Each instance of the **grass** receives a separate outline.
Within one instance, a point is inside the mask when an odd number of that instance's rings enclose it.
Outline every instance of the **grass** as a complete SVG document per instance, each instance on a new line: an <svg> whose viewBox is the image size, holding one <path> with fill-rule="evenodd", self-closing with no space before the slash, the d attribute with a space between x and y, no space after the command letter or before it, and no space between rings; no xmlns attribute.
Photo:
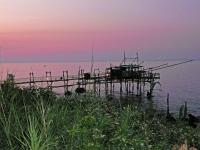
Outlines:
<svg viewBox="0 0 200 150"><path fill-rule="evenodd" d="M57 97L50 91L43 89L21 89L9 83L6 83L1 86L0 93L0 149L4 150L27 149L33 150L76 149L96 150L101 149L133 149L140 150L150 149L154 150L171 149L176 144L182 144L186 139L189 146L194 146L200 150L200 128L195 129L188 126L186 122L179 120L175 123L170 123L165 120L165 115L155 114L150 116L135 106L128 105L120 109L113 104L90 93L87 93L83 95L73 95L69 97Z"/></svg>

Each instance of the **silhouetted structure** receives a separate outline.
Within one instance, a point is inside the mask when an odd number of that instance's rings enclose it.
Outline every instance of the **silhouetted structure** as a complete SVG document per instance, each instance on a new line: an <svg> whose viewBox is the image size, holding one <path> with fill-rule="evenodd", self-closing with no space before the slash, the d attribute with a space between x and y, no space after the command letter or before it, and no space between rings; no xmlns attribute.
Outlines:
<svg viewBox="0 0 200 150"><path fill-rule="evenodd" d="M122 62L119 66L111 66L107 68L102 72L98 69L91 70L94 72L86 72L80 68L77 75L69 75L68 71L63 71L62 76L52 76L52 72L46 72L46 77L35 77L33 72L31 72L29 78L18 79L14 79L14 76L9 75L8 79L16 85L28 86L32 88L46 84L44 88L47 88L51 90L55 88L64 88L64 95L71 95L70 88L75 90L75 92L79 93L83 93L90 89L99 95L101 94L101 90L105 90L105 94L112 94L118 86L121 95L124 91L128 94L134 94L140 96L147 91L147 97L151 98L154 88L157 83L159 84L160 74L154 71L165 68L189 62L192 60L171 65L165 64L149 68L145 68L140 64L142 64L139 60L138 55L134 58L127 58L124 52L124 58ZM127 63L127 60L132 61L131 63ZM92 84L92 89L91 87Z"/></svg>

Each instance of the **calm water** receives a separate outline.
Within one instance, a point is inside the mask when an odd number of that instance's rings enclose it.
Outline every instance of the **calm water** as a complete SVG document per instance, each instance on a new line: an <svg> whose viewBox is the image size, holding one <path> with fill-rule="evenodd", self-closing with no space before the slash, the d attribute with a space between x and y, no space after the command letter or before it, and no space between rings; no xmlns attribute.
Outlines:
<svg viewBox="0 0 200 150"><path fill-rule="evenodd" d="M170 110L173 112L177 112L182 104L187 100L189 112L194 113L192 114L200 115L200 61L195 61L190 63L189 63L157 71L161 73L161 79L160 81L162 86L157 86L154 92L154 96L151 102L154 106L166 110L166 97L167 93L170 93ZM27 63L29 64L21 63L15 63L17 64L10 63L5 64L1 64L0 69L1 79L5 79L7 73L11 73L15 74L15 77L18 78L29 77L29 72L34 72L34 76L45 76L45 71L51 71L53 76L62 76L62 70L68 70L70 74L75 75L78 71L80 66L87 71L90 71L90 63L32 63ZM117 62L100 62L94 64L94 68L100 68L100 70L104 71L104 68L109 66L111 64L120 64ZM156 62L145 62L143 66L156 66L167 62L163 62L160 61ZM168 62L169 64L178 63L174 61L175 62Z"/></svg>

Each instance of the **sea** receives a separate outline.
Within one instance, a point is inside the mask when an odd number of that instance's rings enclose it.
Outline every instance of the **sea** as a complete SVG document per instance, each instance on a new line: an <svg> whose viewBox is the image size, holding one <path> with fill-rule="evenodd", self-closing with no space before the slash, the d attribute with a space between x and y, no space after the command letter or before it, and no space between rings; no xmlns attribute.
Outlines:
<svg viewBox="0 0 200 150"><path fill-rule="evenodd" d="M153 94L153 98L150 100L144 98L143 101L145 104L153 106L161 110L166 110L166 105L167 93L169 93L169 100L170 112L176 114L178 113L181 106L187 102L188 112L196 115L200 116L200 61L192 61L192 62L161 69L155 72L159 72L161 77L159 81L161 85L156 86ZM45 76L45 71L51 71L52 76L62 76L62 71L67 69L70 75L77 75L79 68L83 69L87 72L90 72L91 68L91 62L76 62L72 63L0 63L0 74L1 80L5 80L8 74L14 74L16 79L19 78L25 78L29 77L29 72L34 72L34 77L40 77ZM120 64L120 62L112 61L105 61L103 62L95 62L93 65L93 69L98 68L103 73L105 69L107 67L118 65ZM179 63L179 61L145 61L142 65L146 67L152 67L168 63L168 65ZM57 89L56 93L62 93L62 90L58 91Z"/></svg>

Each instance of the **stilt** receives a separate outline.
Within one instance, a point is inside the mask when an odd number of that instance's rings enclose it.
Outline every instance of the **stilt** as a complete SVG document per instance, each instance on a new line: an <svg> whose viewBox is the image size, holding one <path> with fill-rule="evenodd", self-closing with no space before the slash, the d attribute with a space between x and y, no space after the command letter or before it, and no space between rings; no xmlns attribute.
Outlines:
<svg viewBox="0 0 200 150"><path fill-rule="evenodd" d="M98 86L99 84L98 89L98 94L100 97L101 89L100 76L100 75L98 72Z"/></svg>
<svg viewBox="0 0 200 150"><path fill-rule="evenodd" d="M134 93L134 79L132 79L132 96Z"/></svg>
<svg viewBox="0 0 200 150"><path fill-rule="evenodd" d="M170 114L169 109L169 93L167 93L167 115L169 115Z"/></svg>
<svg viewBox="0 0 200 150"><path fill-rule="evenodd" d="M94 83L93 88L95 95L96 93L96 73L94 71Z"/></svg>
<svg viewBox="0 0 200 150"><path fill-rule="evenodd" d="M112 90L113 92L112 87L113 89L112 84L112 78L110 81L110 93L112 96Z"/></svg>
<svg viewBox="0 0 200 150"><path fill-rule="evenodd" d="M129 93L131 93L131 82L129 80L129 88L128 86L129 90L128 88Z"/></svg>
<svg viewBox="0 0 200 150"><path fill-rule="evenodd" d="M68 75L68 71L63 71L63 77L62 77L64 84L64 94L65 96L70 95L71 95L71 92L69 92L68 85L68 80L69 82Z"/></svg>
<svg viewBox="0 0 200 150"><path fill-rule="evenodd" d="M108 95L108 82L106 78L105 83L105 94Z"/></svg>
<svg viewBox="0 0 200 150"><path fill-rule="evenodd" d="M120 93L121 95L123 90L122 85L122 79L120 79Z"/></svg>
<svg viewBox="0 0 200 150"><path fill-rule="evenodd" d="M53 84L51 72L46 72L46 79L48 90L49 88L52 92L52 82Z"/></svg>
<svg viewBox="0 0 200 150"><path fill-rule="evenodd" d="M115 90L115 83L113 83L113 87L112 92L113 94Z"/></svg>
<svg viewBox="0 0 200 150"><path fill-rule="evenodd" d="M139 79L137 79L137 97L139 94Z"/></svg>
<svg viewBox="0 0 200 150"><path fill-rule="evenodd" d="M139 92L140 97L142 94L142 85L141 78L139 83L140 85L140 90L139 88L140 92L139 90L140 94Z"/></svg>
<svg viewBox="0 0 200 150"><path fill-rule="evenodd" d="M29 73L30 77L30 80L29 85L31 89L34 85L35 84L34 79L34 73L32 72Z"/></svg>

